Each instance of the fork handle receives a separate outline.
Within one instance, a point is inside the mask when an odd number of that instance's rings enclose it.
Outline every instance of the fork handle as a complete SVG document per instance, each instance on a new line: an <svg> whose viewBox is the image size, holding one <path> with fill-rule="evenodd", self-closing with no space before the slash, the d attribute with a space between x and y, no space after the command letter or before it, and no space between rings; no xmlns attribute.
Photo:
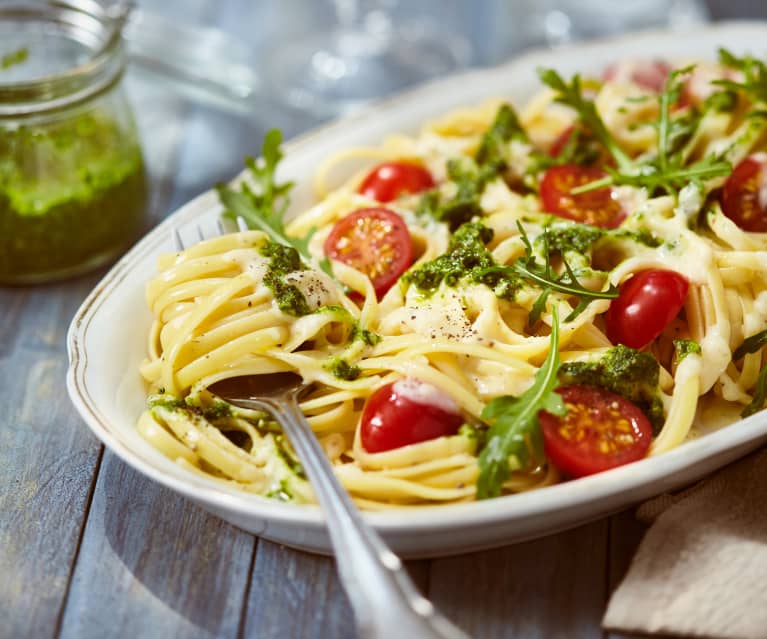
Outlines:
<svg viewBox="0 0 767 639"><path fill-rule="evenodd" d="M376 531L365 522L346 491L340 484L324 451L314 435L299 406L294 391L274 399L251 399L247 402L269 411L281 424L300 459L324 513L342 584L349 598L354 611L360 636L366 639L389 639L394 636L434 639L469 639L465 633L436 611L431 602L419 593L396 554L391 551Z"/></svg>

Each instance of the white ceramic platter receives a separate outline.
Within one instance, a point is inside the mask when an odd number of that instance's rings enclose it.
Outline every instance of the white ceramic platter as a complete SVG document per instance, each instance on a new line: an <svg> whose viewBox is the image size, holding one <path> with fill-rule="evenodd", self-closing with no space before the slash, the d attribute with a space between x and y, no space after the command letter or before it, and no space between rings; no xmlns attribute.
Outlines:
<svg viewBox="0 0 767 639"><path fill-rule="evenodd" d="M144 298L144 283L154 275L157 255L173 250L169 230L176 225L192 242L195 224L212 227L220 211L215 194L208 192L189 203L151 232L114 266L79 308L68 333L69 367L67 385L72 401L92 431L118 456L145 475L199 503L204 508L240 527L268 539L312 551L329 552L330 546L318 508L278 503L236 491L181 469L145 443L135 430L135 422L145 405L145 390L137 369L145 353L150 317ZM685 485L745 454L767 440L767 413L755 416L689 442L668 453L604 473L531 492L481 502L367 514L369 519L395 551L406 557L448 555L501 545L551 533L608 514L647 497ZM281 177L296 180L292 211L297 212L312 202L310 183L316 165L334 151L356 145L378 144L387 133L416 131L424 122L456 107L503 95L520 105L539 88L536 67L553 67L567 75L579 72L598 74L607 63L623 58L662 57L670 59L713 58L719 45L763 58L767 52L767 23L730 23L683 33L651 33L553 51L535 52L500 67L450 77L388 100L356 116L318 130L288 144Z"/></svg>

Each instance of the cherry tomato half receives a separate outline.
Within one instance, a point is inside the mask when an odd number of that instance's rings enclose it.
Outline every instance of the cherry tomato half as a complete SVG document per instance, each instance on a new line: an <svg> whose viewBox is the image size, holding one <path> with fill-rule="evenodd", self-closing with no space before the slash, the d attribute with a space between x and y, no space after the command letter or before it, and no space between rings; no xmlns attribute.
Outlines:
<svg viewBox="0 0 767 639"><path fill-rule="evenodd" d="M420 165L406 162L386 162L375 167L363 180L358 190L360 194L380 202L389 202L396 199L404 194L414 194L434 187L435 183L430 173Z"/></svg>
<svg viewBox="0 0 767 639"><path fill-rule="evenodd" d="M413 251L412 240L404 220L393 211L383 208L366 208L357 211L338 221L331 231L324 243L324 252L330 258L347 264L366 274L371 281L378 297L382 297L413 262Z"/></svg>
<svg viewBox="0 0 767 639"><path fill-rule="evenodd" d="M631 60L609 65L603 72L602 77L604 81L611 82L615 81L622 82L631 82L645 89L658 93L662 91L669 74L672 70L669 64L661 60Z"/></svg>
<svg viewBox="0 0 767 639"><path fill-rule="evenodd" d="M458 407L452 399L434 386L413 378L406 378L378 388L368 399L363 410L360 427L361 442L366 451L373 453L385 451L443 436L455 434L464 422Z"/></svg>
<svg viewBox="0 0 767 639"><path fill-rule="evenodd" d="M666 327L676 316L684 305L689 286L688 280L678 272L666 270L645 270L637 273L621 284L618 297L612 301L605 315L607 336L614 345L619 343L632 348L641 349L661 334Z"/></svg>
<svg viewBox="0 0 767 639"><path fill-rule="evenodd" d="M737 165L724 184L721 195L721 203L724 214L732 220L743 230L754 232L767 232L767 175L765 171L767 164L767 154L758 153L746 158Z"/></svg>
<svg viewBox="0 0 767 639"><path fill-rule="evenodd" d="M558 389L568 412L562 418L541 410L538 416L542 431L545 451L548 458L559 470L573 477L580 477L600 472L638 460L645 456L652 440L652 426L643 411L632 402L619 395L600 387L573 385Z"/></svg>
<svg viewBox="0 0 767 639"><path fill-rule="evenodd" d="M615 228L622 222L626 215L618 202L612 198L612 191L609 186L580 194L571 194L571 190L607 176L603 170L593 167L585 167L574 164L564 164L548 168L540 183L540 194L544 210L564 218L605 228Z"/></svg>

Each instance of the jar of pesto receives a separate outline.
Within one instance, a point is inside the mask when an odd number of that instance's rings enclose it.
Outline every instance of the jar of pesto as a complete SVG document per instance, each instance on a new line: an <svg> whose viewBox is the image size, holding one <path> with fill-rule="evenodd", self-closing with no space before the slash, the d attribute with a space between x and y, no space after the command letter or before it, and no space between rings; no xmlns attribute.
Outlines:
<svg viewBox="0 0 767 639"><path fill-rule="evenodd" d="M132 113L120 87L126 61L121 32L127 10L126 3L113 4L111 13L93 0L36 2L0 3L0 284L22 284L48 281L74 275L101 265L127 248L144 228L147 197L147 186L141 151Z"/></svg>

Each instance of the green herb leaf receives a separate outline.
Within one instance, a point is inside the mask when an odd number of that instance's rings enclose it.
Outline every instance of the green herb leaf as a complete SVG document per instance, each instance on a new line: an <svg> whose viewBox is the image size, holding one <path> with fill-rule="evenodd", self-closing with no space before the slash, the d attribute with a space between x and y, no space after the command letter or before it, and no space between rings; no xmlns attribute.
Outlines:
<svg viewBox="0 0 767 639"><path fill-rule="evenodd" d="M746 354L755 353L761 350L767 343L767 328L745 339L741 345L734 351L732 357L733 361L738 360L745 356Z"/></svg>
<svg viewBox="0 0 767 639"><path fill-rule="evenodd" d="M702 351L699 343L693 340L683 339L675 339L673 342L677 363L679 363L690 354L696 354L700 355Z"/></svg>
<svg viewBox="0 0 767 639"><path fill-rule="evenodd" d="M732 91L745 93L752 102L767 102L767 67L765 63L748 55L741 57L735 55L726 49L719 48L719 62L724 66L739 71L743 74L743 81L739 82L727 79L716 80L711 83Z"/></svg>
<svg viewBox="0 0 767 639"><path fill-rule="evenodd" d="M733 167L725 159L711 155L703 158L692 165L684 166L682 152L687 141L691 139L700 122L700 114L696 111L682 112L678 115L672 116L673 107L678 101L682 88L683 78L691 72L692 66L670 72L663 91L658 95L659 107L658 120L651 125L657 129L658 143L658 152L656 156L639 162L631 159L620 147L608 131L597 111L595 103L583 96L579 75L574 76L569 85L552 69L538 70L542 81L557 92L557 101L575 109L581 121L611 154L617 163L617 168L606 166L607 177L581 186L571 191L575 195L617 184L646 188L651 194L662 192L673 194L691 182L700 182L729 174Z"/></svg>
<svg viewBox="0 0 767 639"><path fill-rule="evenodd" d="M747 417L761 410L764 406L767 393L767 364L761 370L754 388L754 393L752 401L741 411L741 417Z"/></svg>
<svg viewBox="0 0 767 639"><path fill-rule="evenodd" d="M542 439L538 417L539 411L544 410L556 415L564 415L566 410L560 395L554 390L558 383L557 374L559 365L558 342L559 328L556 307L553 311L549 354L536 375L532 386L519 397L503 396L491 400L482 412L482 419L490 424L486 444L479 457L480 472L477 482L477 498L482 499L500 496L503 484L510 474L510 457L514 458L520 467L526 467L530 459L542 460Z"/></svg>
<svg viewBox="0 0 767 639"><path fill-rule="evenodd" d="M594 137L598 139L613 157L621 170L628 170L633 167L633 163L629 156L623 151L608 130L599 114L593 101L584 97L579 74L575 75L569 84L553 69L538 69L539 77L544 84L557 92L557 101L574 109L577 113L581 121Z"/></svg>
<svg viewBox="0 0 767 639"><path fill-rule="evenodd" d="M548 239L548 229L544 229L542 247L543 264L538 263L531 244L525 231L519 220L517 224L525 249L525 256L520 257L510 266L495 266L485 269L486 273L496 272L500 273L513 272L525 280L541 288L541 294L534 304L528 320L531 326L536 322L543 308L547 297L553 291L563 293L569 296L578 298L578 304L565 319L566 322L573 321L594 299L614 299L618 297L618 288L612 284L604 291L595 291L585 288L580 282L563 254L562 257L564 271L558 275L554 270L551 263L550 247Z"/></svg>
<svg viewBox="0 0 767 639"><path fill-rule="evenodd" d="M264 137L260 159L247 158L245 163L250 172L255 189L243 181L240 192L225 184L218 184L216 187L220 200L226 209L224 216L232 219L243 218L249 228L261 230L267 234L272 241L295 248L304 259L309 261L311 257L308 250L308 246L313 230L303 238L291 238L285 233L284 216L289 204L289 193L293 186L293 182L277 183L275 175L277 167L283 156L281 149L282 135L278 129L272 129Z"/></svg>

